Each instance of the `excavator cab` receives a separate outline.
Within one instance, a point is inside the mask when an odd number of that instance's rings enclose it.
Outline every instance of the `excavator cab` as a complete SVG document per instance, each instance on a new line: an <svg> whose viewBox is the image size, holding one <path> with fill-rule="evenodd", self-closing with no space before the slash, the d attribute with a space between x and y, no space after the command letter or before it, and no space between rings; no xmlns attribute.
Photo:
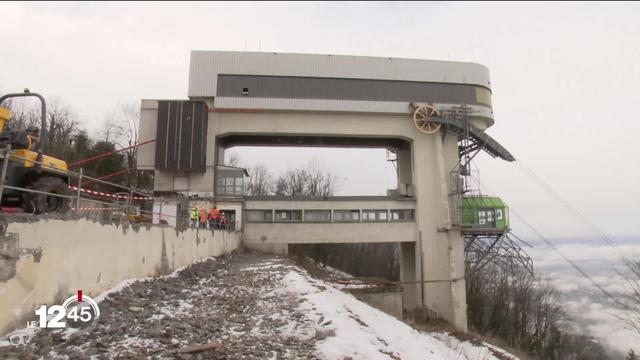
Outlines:
<svg viewBox="0 0 640 360"><path fill-rule="evenodd" d="M10 149L10 155L5 174L4 186L1 193L1 206L14 206L22 207L24 211L37 214L66 212L69 208L69 199L61 196L69 195L68 185L69 181L67 162L44 154L44 146L47 137L46 128L46 102L40 94L32 93L27 89L22 93L8 94L0 97L0 106L5 99L30 96L39 98L41 105L41 129L34 128L22 129L12 129L8 123L12 114L9 109L0 107L0 149ZM4 162L4 153L0 153L0 162ZM20 190L19 188L31 190L31 192Z"/></svg>

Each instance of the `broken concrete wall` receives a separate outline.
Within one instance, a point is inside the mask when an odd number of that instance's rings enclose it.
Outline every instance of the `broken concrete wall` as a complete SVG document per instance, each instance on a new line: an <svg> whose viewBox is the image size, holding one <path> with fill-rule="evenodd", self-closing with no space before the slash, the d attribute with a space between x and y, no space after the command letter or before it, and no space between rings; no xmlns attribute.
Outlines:
<svg viewBox="0 0 640 360"><path fill-rule="evenodd" d="M8 219L6 232L0 236L0 314L0 335L15 329L25 327L27 319L34 319L34 310L42 304L58 304L81 289L88 296L95 296L127 279L148 277L165 274L203 258L225 254L239 247L241 234L234 232L191 229L180 232L169 226L150 226L133 228L131 224L118 225L106 224L86 219L40 219L36 221L12 221Z"/></svg>

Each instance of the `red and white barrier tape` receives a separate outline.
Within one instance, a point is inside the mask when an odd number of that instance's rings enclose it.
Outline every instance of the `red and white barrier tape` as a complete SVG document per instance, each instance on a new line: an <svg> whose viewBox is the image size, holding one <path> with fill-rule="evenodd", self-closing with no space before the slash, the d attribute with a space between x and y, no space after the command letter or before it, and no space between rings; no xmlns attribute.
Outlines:
<svg viewBox="0 0 640 360"><path fill-rule="evenodd" d="M88 189L81 188L80 191L83 192L94 195L119 199L127 199L130 197L127 195L118 195L101 192ZM143 197L135 196L131 198L134 200L153 200L153 197ZM77 191L79 189L75 186L69 186L69 188L70 188Z"/></svg>
<svg viewBox="0 0 640 360"><path fill-rule="evenodd" d="M94 207L90 208L79 208L78 211L94 211L111 210L122 210L122 208L116 207L103 208L97 207Z"/></svg>

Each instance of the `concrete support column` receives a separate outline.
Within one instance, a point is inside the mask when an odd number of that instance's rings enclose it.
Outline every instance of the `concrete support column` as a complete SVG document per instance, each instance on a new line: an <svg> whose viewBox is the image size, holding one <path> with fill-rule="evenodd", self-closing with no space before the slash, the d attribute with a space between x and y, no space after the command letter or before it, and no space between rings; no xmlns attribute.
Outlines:
<svg viewBox="0 0 640 360"><path fill-rule="evenodd" d="M458 160L457 138L450 135L443 139L440 132L432 135L417 133L414 138L413 149L413 164L414 184L416 192L416 221L421 238L421 269L423 276L422 296L426 307L454 325L458 330L467 331L466 300L464 273L464 250L462 237L459 231L452 229L450 221L448 171L454 168Z"/></svg>
<svg viewBox="0 0 640 360"><path fill-rule="evenodd" d="M420 279L419 272L419 259L416 258L419 254L418 249L418 243L406 243L400 243L401 251L401 263L400 282L408 282L408 284L402 284L403 292L402 296L403 302L403 308L412 309L420 305L421 305L420 283L416 282Z"/></svg>
<svg viewBox="0 0 640 360"><path fill-rule="evenodd" d="M464 260L464 242L460 232L456 230L448 231L449 243L449 248L451 283L452 314L454 322L459 329L463 331L467 331L467 314L466 291L465 271Z"/></svg>
<svg viewBox="0 0 640 360"><path fill-rule="evenodd" d="M406 184L413 184L412 164L411 157L411 149L397 149L396 155L397 157L397 170L398 176L397 181L398 191L401 191L401 188Z"/></svg>

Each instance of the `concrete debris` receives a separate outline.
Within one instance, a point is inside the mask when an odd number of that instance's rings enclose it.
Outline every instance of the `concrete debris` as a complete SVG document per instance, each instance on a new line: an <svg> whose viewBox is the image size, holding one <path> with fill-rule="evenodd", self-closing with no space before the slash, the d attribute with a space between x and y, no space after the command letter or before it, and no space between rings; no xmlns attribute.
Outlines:
<svg viewBox="0 0 640 360"><path fill-rule="evenodd" d="M189 354L202 352L217 349L222 347L222 344L216 343L207 343L209 344L197 345L196 345L184 347L178 350L178 353L189 353Z"/></svg>
<svg viewBox="0 0 640 360"><path fill-rule="evenodd" d="M32 358L57 359L148 359L315 359L315 339L291 336L282 330L293 319L304 319L297 309L299 305L297 296L282 296L270 295L280 279L289 271L283 267L264 268L264 263L279 263L291 265L289 260L256 253L244 253L225 258L211 259L191 265L175 276L168 276L146 281L135 282L121 291L109 295L100 304L101 316L98 322L83 330L66 331L40 330L27 345L0 347L0 359L28 359ZM321 338L335 335L330 332L317 335ZM289 314L289 318L273 314Z"/></svg>

